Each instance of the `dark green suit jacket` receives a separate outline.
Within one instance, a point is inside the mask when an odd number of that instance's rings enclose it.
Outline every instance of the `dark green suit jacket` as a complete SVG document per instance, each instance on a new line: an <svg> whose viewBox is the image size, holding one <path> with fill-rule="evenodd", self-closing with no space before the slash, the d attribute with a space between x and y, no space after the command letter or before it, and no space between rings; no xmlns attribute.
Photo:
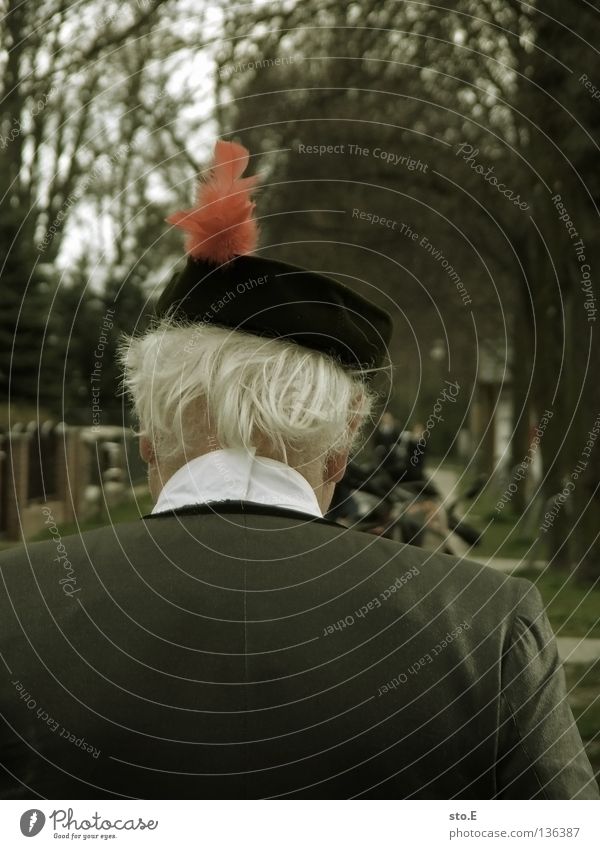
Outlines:
<svg viewBox="0 0 600 849"><path fill-rule="evenodd" d="M150 517L143 520L6 551L0 557L1 680L0 779L3 798L250 798L273 797L338 798L598 798L598 790L566 700L564 677L538 591L525 580L508 577L480 565L370 536L292 511L239 502L223 502Z"/></svg>

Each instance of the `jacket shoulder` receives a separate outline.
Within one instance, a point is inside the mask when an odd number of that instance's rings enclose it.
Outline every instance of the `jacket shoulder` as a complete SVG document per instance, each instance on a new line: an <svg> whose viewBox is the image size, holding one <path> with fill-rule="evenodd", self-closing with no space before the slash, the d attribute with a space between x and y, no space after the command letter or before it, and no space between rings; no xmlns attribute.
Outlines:
<svg viewBox="0 0 600 849"><path fill-rule="evenodd" d="M374 546L367 546L381 558L395 558L410 567L416 567L420 574L426 575L429 584L454 585L458 588L478 587L485 586L489 591L507 593L515 598L528 597L535 605L539 597L538 591L529 580L506 573L472 559L427 550L413 546L394 542L380 537ZM358 532L353 532L355 537L364 537L368 535Z"/></svg>

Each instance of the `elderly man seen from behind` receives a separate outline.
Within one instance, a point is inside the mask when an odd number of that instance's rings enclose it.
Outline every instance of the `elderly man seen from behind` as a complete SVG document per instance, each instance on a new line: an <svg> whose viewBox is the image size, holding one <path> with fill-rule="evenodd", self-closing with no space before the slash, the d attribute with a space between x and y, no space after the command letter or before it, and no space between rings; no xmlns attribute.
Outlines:
<svg viewBox="0 0 600 849"><path fill-rule="evenodd" d="M386 311L335 279L257 254L252 178L243 178L249 155L242 146L219 141L210 175L201 185L196 206L168 219L187 233L187 263L161 293L152 327L123 346L124 383L139 419L140 450L148 466L154 510L138 520L63 538L80 593L67 597L57 579L52 541L0 553L1 650L4 666L1 792L4 798L39 797L68 799L113 798L234 799L259 798L598 799L598 789L570 710L555 640L535 586L485 567L346 528L322 517L376 401L372 378L387 360L392 321ZM19 692L34 700L42 714L29 711Z"/></svg>

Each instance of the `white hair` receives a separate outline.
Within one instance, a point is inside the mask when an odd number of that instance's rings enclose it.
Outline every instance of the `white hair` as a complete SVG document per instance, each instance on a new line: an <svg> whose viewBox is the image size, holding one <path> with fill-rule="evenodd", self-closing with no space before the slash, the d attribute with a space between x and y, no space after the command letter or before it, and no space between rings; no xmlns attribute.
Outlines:
<svg viewBox="0 0 600 849"><path fill-rule="evenodd" d="M329 356L285 340L261 337L212 325L187 323L168 318L156 324L142 335L126 339L119 351L124 371L123 384L132 399L142 432L151 438L158 458L163 461L192 456L199 436L208 434L221 448L267 447L272 457L288 462L289 453L305 461L325 458L335 451L351 449L359 435L360 426L370 414L375 395L366 382L364 372L347 370Z"/></svg>

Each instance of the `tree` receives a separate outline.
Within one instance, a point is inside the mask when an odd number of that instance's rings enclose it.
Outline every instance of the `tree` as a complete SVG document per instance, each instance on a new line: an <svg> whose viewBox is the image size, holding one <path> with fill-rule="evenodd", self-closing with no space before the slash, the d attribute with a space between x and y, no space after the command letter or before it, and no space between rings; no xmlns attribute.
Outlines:
<svg viewBox="0 0 600 849"><path fill-rule="evenodd" d="M0 111L0 387L4 399L14 401L44 402L57 414L61 396L54 376L59 373L51 349L57 338L56 323L65 320L51 311L60 274L57 264L69 225L75 218L80 233L85 231L86 205L117 172L121 183L116 189L120 219L133 212L127 196L140 197L129 186L149 170L147 157L138 153L138 147L152 157L155 145L148 143L150 112L139 108L142 90L149 105L156 96L168 100L168 92L157 90L156 82L169 75L162 63L183 44L176 36L176 19L161 18L169 0L132 2L107 9L90 0L76 4L55 0L31 4L8 0L0 26L0 65L2 72ZM119 243L112 264L131 261L131 243L126 261ZM147 211L138 207L136 228L141 229ZM90 243L81 249L89 255ZM164 31L155 35L160 24Z"/></svg>

